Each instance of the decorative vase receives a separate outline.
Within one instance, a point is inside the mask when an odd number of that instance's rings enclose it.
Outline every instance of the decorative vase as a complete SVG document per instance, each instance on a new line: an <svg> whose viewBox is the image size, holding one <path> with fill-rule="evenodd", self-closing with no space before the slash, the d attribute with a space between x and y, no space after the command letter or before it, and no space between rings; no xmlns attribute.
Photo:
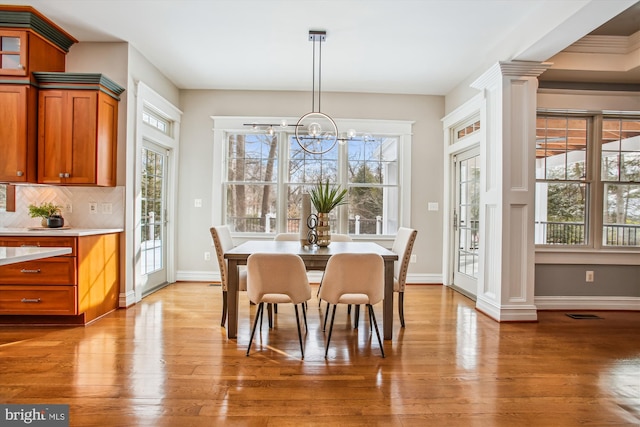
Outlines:
<svg viewBox="0 0 640 427"><path fill-rule="evenodd" d="M58 215L52 215L47 218L47 227L52 228L59 228L64 226L64 219L62 216Z"/></svg>
<svg viewBox="0 0 640 427"><path fill-rule="evenodd" d="M317 245L321 247L325 247L329 245L331 241L331 236L329 218L329 213L317 213L318 221L316 230L317 232Z"/></svg>

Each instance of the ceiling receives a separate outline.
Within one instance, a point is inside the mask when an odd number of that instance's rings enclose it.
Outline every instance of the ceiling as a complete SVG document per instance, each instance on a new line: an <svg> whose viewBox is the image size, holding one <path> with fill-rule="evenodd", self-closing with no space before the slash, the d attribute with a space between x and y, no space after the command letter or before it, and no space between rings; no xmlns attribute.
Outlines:
<svg viewBox="0 0 640 427"><path fill-rule="evenodd" d="M31 5L82 42L129 42L180 89L311 90L312 74L312 44L307 38L309 30L325 30L328 36L322 51L322 91L330 91L445 95L475 72L486 69L498 60L513 59L545 61L591 31L620 32L620 25L613 25L609 31L602 24L634 4L633 0L280 0L7 0L13 4ZM632 18L629 25L633 27L638 22Z"/></svg>

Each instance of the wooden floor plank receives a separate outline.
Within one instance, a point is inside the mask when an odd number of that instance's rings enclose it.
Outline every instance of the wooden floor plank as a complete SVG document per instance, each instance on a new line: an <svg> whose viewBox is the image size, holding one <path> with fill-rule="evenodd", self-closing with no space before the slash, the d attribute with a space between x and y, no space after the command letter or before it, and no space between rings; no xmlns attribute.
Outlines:
<svg viewBox="0 0 640 427"><path fill-rule="evenodd" d="M0 326L0 402L26 404L70 404L71 426L190 426L235 425L250 426L329 425L352 426L509 426L640 425L640 312L597 312L602 319L575 320L560 312L540 312L538 323L498 323L475 310L473 301L443 286L409 286L405 299L406 329L395 322L394 340L384 342L386 358L381 358L377 340L363 315L356 331L345 309L339 307L327 361L324 356L326 334L322 329L324 311L313 297L307 311L309 329L305 337L305 359L301 360L293 309L287 305L280 306L271 332L265 322L254 341L250 357L245 356L255 309L241 293L238 339L229 340L219 324L221 288L204 283L184 282L168 286L129 309L116 311L88 326L54 327ZM381 320L381 304L375 307Z"/></svg>

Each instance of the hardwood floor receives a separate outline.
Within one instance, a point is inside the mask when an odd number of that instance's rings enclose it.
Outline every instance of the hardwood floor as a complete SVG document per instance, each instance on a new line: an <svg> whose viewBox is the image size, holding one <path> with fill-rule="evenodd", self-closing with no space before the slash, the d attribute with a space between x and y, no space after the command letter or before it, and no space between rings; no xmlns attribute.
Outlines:
<svg viewBox="0 0 640 427"><path fill-rule="evenodd" d="M393 340L384 342L387 357L382 360L377 341L361 315L360 329L352 330L344 307L339 307L328 360L324 359L322 319L313 288L307 314L310 329L306 338L305 360L301 360L293 307L281 305L275 318L276 328L268 332L266 319L249 357L245 357L250 331L250 315L256 311L241 293L239 339L229 341L220 325L221 293L219 286L182 282L166 287L128 310L119 310L86 327L0 327L0 403L41 404L70 404L70 426L202 426L225 425L271 426L329 425L354 426L515 426L640 425L640 312L597 312L601 320L574 320L560 312L539 312L539 323L497 323L475 310L470 300L443 286L408 286L405 299L406 328L401 330L396 320ZM376 306L376 314L381 320L381 305Z"/></svg>

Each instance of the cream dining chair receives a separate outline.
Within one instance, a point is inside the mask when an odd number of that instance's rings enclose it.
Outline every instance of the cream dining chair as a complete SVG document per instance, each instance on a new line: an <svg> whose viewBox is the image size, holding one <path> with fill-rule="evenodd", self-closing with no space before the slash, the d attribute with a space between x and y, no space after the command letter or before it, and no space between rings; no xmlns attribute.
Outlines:
<svg viewBox="0 0 640 427"><path fill-rule="evenodd" d="M299 340L302 357L304 360L304 349L300 327L300 321L298 311L298 304L303 304L311 298L311 291L304 262L298 255L282 253L254 253L247 258L247 290L250 301L258 305L247 351L247 356L249 356L252 342L254 337L259 318L261 319L264 308L264 303L273 304L292 303L294 307ZM307 329L306 313L303 306L302 310L305 324L305 331Z"/></svg>
<svg viewBox="0 0 640 427"><path fill-rule="evenodd" d="M210 228L210 232L213 240L220 272L222 292L223 294L223 302L221 326L225 326L227 314L227 302L228 280L228 274L227 261L224 257L225 252L233 248L234 246L229 226L223 225L225 226L215 226ZM238 273L239 277L238 284L239 291L247 291L247 278L246 267L240 267Z"/></svg>
<svg viewBox="0 0 640 427"><path fill-rule="evenodd" d="M322 281L319 296L324 301L333 306L329 332L326 345L325 358L327 358L334 323L337 304L353 304L357 306L365 303L368 309L370 323L375 329L383 359L385 357L384 350L373 308L373 306L384 299L384 260L379 254L372 254L340 253L331 256L328 261ZM324 321L328 317L329 309Z"/></svg>
<svg viewBox="0 0 640 427"><path fill-rule="evenodd" d="M415 240L417 236L417 230L404 227L400 227L398 231L391 250L398 255L398 260L394 262L394 292L398 292L398 309L401 326L405 328L404 311L404 295L406 284L407 271L409 267L410 259Z"/></svg>

